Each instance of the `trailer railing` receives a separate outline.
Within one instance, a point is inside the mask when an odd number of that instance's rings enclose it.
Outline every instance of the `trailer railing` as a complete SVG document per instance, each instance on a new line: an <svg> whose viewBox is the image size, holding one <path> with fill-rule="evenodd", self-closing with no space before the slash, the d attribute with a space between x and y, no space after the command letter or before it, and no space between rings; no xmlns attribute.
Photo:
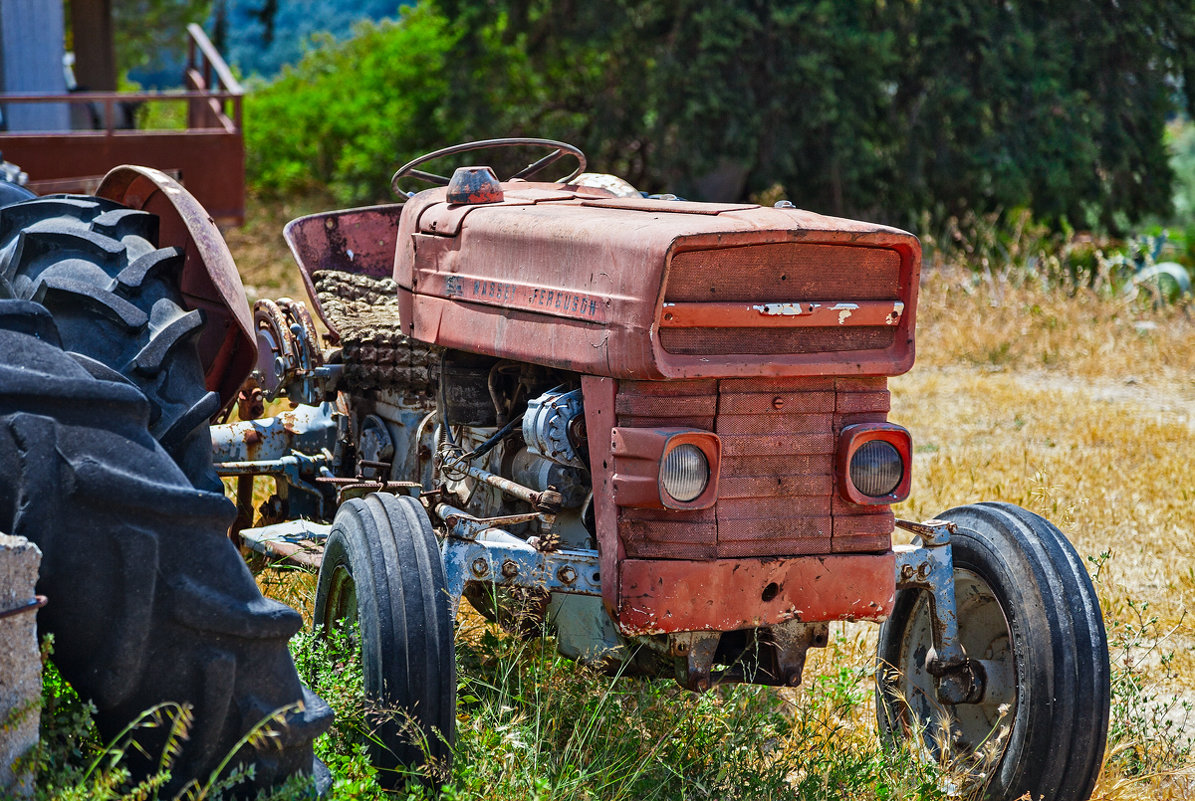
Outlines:
<svg viewBox="0 0 1195 801"><path fill-rule="evenodd" d="M6 160L18 164L30 177L29 187L36 192L93 192L104 174L113 167L126 163L155 167L179 178L220 224L240 224L244 217L243 89L199 25L188 25L188 57L184 75L185 90L160 92L78 92L66 94L0 93L0 106L27 103L54 103L70 105L76 127L68 131L0 131L0 151ZM178 126L164 127L172 114L162 108L169 104L186 104L185 116L174 113ZM136 128L137 118L157 120L160 127Z"/></svg>

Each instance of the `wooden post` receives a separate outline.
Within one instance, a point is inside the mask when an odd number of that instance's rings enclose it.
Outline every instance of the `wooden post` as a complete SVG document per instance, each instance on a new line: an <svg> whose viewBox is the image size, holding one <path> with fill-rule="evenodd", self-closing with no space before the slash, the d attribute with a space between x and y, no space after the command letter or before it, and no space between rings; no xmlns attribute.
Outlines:
<svg viewBox="0 0 1195 801"><path fill-rule="evenodd" d="M89 91L117 91L117 72L115 54L111 0L71 0L71 23L73 34L75 58L75 78L80 87Z"/></svg>

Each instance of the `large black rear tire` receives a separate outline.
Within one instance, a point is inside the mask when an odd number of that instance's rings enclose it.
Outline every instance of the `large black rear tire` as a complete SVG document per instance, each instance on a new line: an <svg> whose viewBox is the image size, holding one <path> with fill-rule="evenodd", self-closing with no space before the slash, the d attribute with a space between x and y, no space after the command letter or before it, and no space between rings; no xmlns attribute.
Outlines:
<svg viewBox="0 0 1195 801"><path fill-rule="evenodd" d="M315 622L329 630L350 621L358 623L367 700L372 708L371 754L383 787L400 788L409 770L426 764L425 775L432 785L444 779L450 766L455 733L456 687L453 623L440 551L425 509L414 497L377 493L345 502L338 510L326 546L319 577L315 609ZM414 733L407 720L417 723Z"/></svg>
<svg viewBox="0 0 1195 801"><path fill-rule="evenodd" d="M218 393L206 391L197 342L203 321L201 312L184 308L178 282L184 256L180 248L158 248L158 217L101 198L61 195L33 199L0 208L0 298L32 300L46 307L54 318L64 348L117 370L150 400L150 431L197 487L217 491L221 484L212 467L209 422L220 406Z"/></svg>
<svg viewBox="0 0 1195 801"><path fill-rule="evenodd" d="M954 508L939 516L959 526L951 538L960 637L970 659L985 660L990 667L984 696L977 704L941 704L925 662L932 642L928 597L918 589L898 590L892 615L881 627L878 646L877 711L881 735L890 742L922 736L918 749L941 759L944 744L952 756L970 761L986 750L987 764L976 764L975 771L987 774L985 798L1010 800L1026 796L1047 801L1084 801L1090 797L1102 763L1110 710L1110 671L1106 636L1097 596L1081 559L1058 529L1041 517L1008 503L983 503Z"/></svg>
<svg viewBox="0 0 1195 801"><path fill-rule="evenodd" d="M303 621L293 609L262 597L242 558L225 534L236 511L222 493L197 490L149 432L150 405L140 391L113 369L63 350L53 320L44 308L28 301L0 300L0 530L27 537L44 552L37 589L50 600L38 617L39 632L54 634L54 662L83 698L94 701L100 733L110 739L143 712L164 701L191 706L195 720L172 768L172 792L193 778L203 784L244 735L270 714L284 709L278 739L259 751L245 746L231 762L255 764L254 790L275 786L294 774L313 771L312 739L330 725L330 710L300 683L286 645ZM166 730L140 730L134 735L145 757L135 747L126 750L135 779L155 773Z"/></svg>

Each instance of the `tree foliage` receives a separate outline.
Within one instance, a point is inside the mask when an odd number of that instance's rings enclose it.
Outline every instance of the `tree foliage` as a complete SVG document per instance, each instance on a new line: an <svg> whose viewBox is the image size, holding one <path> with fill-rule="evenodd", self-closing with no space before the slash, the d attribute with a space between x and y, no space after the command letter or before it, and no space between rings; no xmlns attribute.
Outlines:
<svg viewBox="0 0 1195 801"><path fill-rule="evenodd" d="M391 172L409 155L457 134L453 121L443 119L439 102L449 93L445 61L457 38L444 18L424 7L405 12L398 22L364 23L351 40L311 50L294 70L289 68L272 84L246 98L245 123L248 178L260 188L281 192L301 190L317 185L326 186L347 202L386 198Z"/></svg>
<svg viewBox="0 0 1195 801"><path fill-rule="evenodd" d="M554 136L581 144L596 168L623 175L644 190L671 191L699 199L736 199L780 184L798 206L908 225L926 210L937 216L1030 208L1042 218L1115 228L1130 219L1169 210L1171 177L1163 136L1164 120L1191 96L1186 89L1195 78L1195 15L1192 0L1059 0L724 0L714 5L697 0L428 0L393 28L367 28L378 41L403 38L402 58L363 73L352 64L368 55L359 42L343 45L338 56L315 53L294 74L324 74L338 62L346 71L339 83L342 92L440 91L404 101L426 113L402 139L413 151L385 154L396 159L461 138L519 135ZM333 126L344 138L326 145L360 151L353 128L373 132L375 121L360 117ZM439 36L411 36L405 30L438 19ZM355 185L376 193L384 182L362 177ZM419 60L437 73L414 76L409 66ZM269 92L297 86L292 75Z"/></svg>

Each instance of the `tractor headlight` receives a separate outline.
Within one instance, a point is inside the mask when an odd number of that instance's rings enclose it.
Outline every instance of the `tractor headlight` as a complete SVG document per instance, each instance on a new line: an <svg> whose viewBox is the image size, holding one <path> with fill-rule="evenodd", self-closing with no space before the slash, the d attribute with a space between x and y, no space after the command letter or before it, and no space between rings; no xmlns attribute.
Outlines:
<svg viewBox="0 0 1195 801"><path fill-rule="evenodd" d="M904 474L904 466L899 452L890 442L874 439L865 443L854 452L849 465L850 479L855 488L864 495L876 498L889 495L895 491L902 481Z"/></svg>
<svg viewBox="0 0 1195 801"><path fill-rule="evenodd" d="M848 502L863 506L892 504L907 499L910 490L912 445L908 431L899 426L887 423L850 424L841 430L837 452L838 493Z"/></svg>
<svg viewBox="0 0 1195 801"><path fill-rule="evenodd" d="M698 429L675 427L641 428L617 426L611 429L611 455L614 459L612 480L615 502L622 507L653 509L694 510L711 508L716 503L722 443L716 434Z"/></svg>
<svg viewBox="0 0 1195 801"><path fill-rule="evenodd" d="M710 468L708 460L702 450L692 444L685 443L677 446L667 453L661 466L660 483L665 492L675 500L686 503L695 500L705 491L710 479Z"/></svg>

